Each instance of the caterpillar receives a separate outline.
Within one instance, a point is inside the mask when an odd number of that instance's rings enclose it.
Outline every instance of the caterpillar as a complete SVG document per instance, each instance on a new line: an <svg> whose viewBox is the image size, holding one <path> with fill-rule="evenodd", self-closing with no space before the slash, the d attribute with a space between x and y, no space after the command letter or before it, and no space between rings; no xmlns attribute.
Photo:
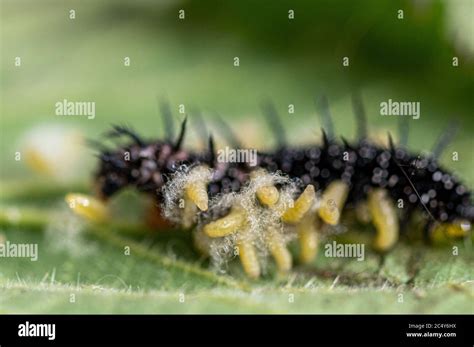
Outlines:
<svg viewBox="0 0 474 347"><path fill-rule="evenodd" d="M168 136L162 140L144 140L128 127L115 126L105 134L106 138L125 138L127 142L111 150L99 142L99 165L94 177L98 199L78 194L68 194L66 200L76 212L91 219L102 220L106 218L107 208L104 202L126 187L131 187L154 198L163 219L179 227L193 230L197 247L208 254L218 264L234 256L238 256L245 272L251 278L260 278L265 260L271 255L279 272L289 272L293 264L292 255L288 249L288 243L296 239L299 246L299 262L310 263L317 254L321 231L326 226L338 226L345 210L351 208L365 212L365 222L372 223L376 231L373 241L373 249L383 254L393 248L411 216L418 211L425 215L424 235L428 240L431 233L440 232L451 237L464 237L469 233L474 214L470 191L458 178L438 163L439 155L453 137L453 128L441 135L431 154L421 155L411 152L406 146L408 131L406 123L402 121L400 128L400 142L397 146L388 133L388 146L381 146L367 137L366 115L360 96L356 94L352 98L357 124L357 140L335 139L327 98L321 97L317 103L324 125L322 132L322 144L293 147L287 145L286 137L274 106L269 102L263 103L263 110L279 143L275 150L267 152L257 151L255 165L244 162L225 162L217 159L213 137L209 136L208 149L204 151L187 150L183 146L187 125L187 118L182 122L179 135L174 139L171 111L168 104L164 103L162 109ZM223 127L234 147L239 148L238 139L224 122Z"/></svg>

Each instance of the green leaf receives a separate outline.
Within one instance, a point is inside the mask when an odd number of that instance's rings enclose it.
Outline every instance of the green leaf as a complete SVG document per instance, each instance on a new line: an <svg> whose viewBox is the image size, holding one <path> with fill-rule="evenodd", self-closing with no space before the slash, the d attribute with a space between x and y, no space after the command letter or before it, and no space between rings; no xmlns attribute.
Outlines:
<svg viewBox="0 0 474 347"><path fill-rule="evenodd" d="M414 312L469 312L469 303L473 299L472 276L472 254L462 254L470 249L459 244L460 256L453 256L450 248L435 249L421 246L414 249L402 243L386 258L385 265L379 270L379 255L368 252L366 261L360 261L326 257L321 252L314 264L297 268L287 277L280 277L272 271L260 281L248 282L237 264L230 264L231 275L220 275L208 269L208 264L193 252L188 238L176 231L153 235L150 230L141 230L139 225L120 228L119 224L112 226L82 224L79 235L74 238L61 234L61 229L53 228L54 220L62 217L56 212L29 207L1 207L0 224L6 240L18 243L39 243L39 259L35 262L22 258L0 258L0 312L97 313L163 313L192 312L215 313L219 312L260 313L350 313L384 312L389 313ZM55 246L56 238L68 240L59 248ZM410 258L421 253L423 258L417 263ZM130 247L130 255L124 255L124 247Z"/></svg>

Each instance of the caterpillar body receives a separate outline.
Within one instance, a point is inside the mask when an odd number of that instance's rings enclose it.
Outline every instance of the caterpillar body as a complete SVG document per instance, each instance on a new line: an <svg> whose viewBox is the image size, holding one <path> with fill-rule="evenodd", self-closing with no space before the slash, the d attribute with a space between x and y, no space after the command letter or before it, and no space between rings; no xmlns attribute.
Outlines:
<svg viewBox="0 0 474 347"><path fill-rule="evenodd" d="M409 151L404 144L396 146L389 135L389 146L385 147L372 142L366 137L365 116L360 98L354 96L354 111L359 124L359 140L352 142L343 139L339 141L334 138L326 99L322 98L319 104L326 124L322 144L292 148L287 145L274 108L270 103L264 107L279 140L278 148L271 152L257 152L255 167L245 162L222 162L217 159L213 139L209 138L208 150L203 152L185 150L182 146L186 129L186 119L181 126L181 131L177 139L146 141L127 127L114 126L107 137L127 137L129 142L112 150L101 147L99 167L94 177L99 197L106 200L124 188L131 187L154 197L164 219L181 227L194 229L198 247L208 253L216 264L238 254L247 275L255 279L261 276L263 260L271 255L280 271L285 272L291 269L293 261L286 244L296 238L300 248L300 262L309 263L316 256L321 229L326 225L338 226L344 209L354 207L366 210L366 222L372 221L376 231L373 246L379 252L386 252L394 246L404 228L400 220L407 221L416 210L426 214L425 236L429 237L436 230L453 237L465 237L470 230L474 215L470 190L452 174L438 163L439 152L448 142L449 134L441 138L431 155L418 155ZM165 105L165 121L170 125L170 116ZM72 194L67 199L73 200L78 198Z"/></svg>

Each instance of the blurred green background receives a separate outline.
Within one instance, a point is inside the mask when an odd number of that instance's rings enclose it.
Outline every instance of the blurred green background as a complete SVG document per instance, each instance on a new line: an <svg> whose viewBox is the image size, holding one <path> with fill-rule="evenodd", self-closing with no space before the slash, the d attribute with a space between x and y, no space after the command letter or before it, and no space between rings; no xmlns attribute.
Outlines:
<svg viewBox="0 0 474 347"><path fill-rule="evenodd" d="M356 133L349 94L359 89L365 102L371 133L378 136L397 132L399 117L381 117L379 104L387 99L421 102L421 119L410 121L409 147L417 151L429 150L439 134L454 120L460 123L460 131L442 158L443 164L461 176L471 189L474 185L473 130L474 77L473 0L433 1L320 0L316 1L226 1L0 0L1 56L0 177L2 181L0 237L17 242L38 242L41 259L33 266L28 259L5 259L0 262L0 312L327 312L472 312L472 250L469 244L460 246L460 256L454 258L449 247L438 249L401 244L387 257L386 266L378 273L378 257L369 251L366 262L360 263L345 259L327 259L321 254L309 269L297 269L286 279L270 276L248 285L256 290L250 293L239 290L240 285L223 285L218 275L206 272L206 265L193 252L189 235L135 243L130 257L124 257L122 245L134 243L116 233L97 233L107 243L84 239L64 212L63 193L73 190L84 190L95 161L91 152L77 161L79 185L55 187L56 181L41 180L20 161L15 161L15 152L21 150L29 131L41 125L49 129L59 125L81 131L86 137L98 139L114 123L126 123L150 138L163 136L163 125L158 108L158 99L168 99L177 121L183 120L177 106L183 103L193 119L193 109L200 109L206 122L211 126L218 112L246 143L271 148L274 142L258 105L263 98L270 98L276 105L292 143L315 142L322 126L313 101L323 93L329 97L337 134L353 139ZM63 100L96 102L96 119L90 120L83 116L55 116L55 103ZM246 282L237 263L231 272L238 281ZM186 305L179 305L178 293L187 293ZM70 303L70 293L78 294L77 306ZM350 67L342 67L342 57L350 57ZM451 151L459 151L459 161L451 161ZM179 9L185 9L185 20L178 20ZM295 114L288 114L288 104L295 104ZM295 303L288 303L289 293L296 293ZM415 273L414 288L405 285ZM453 56L459 57L459 67L452 67ZM22 67L15 67L15 57L21 57ZM131 66L124 66L124 57L131 57ZM289 21L288 10L293 9L296 17ZM234 57L240 57L240 67L234 67ZM222 141L224 136L214 127L214 133ZM403 303L399 303L399 293L407 295ZM69 19L70 9L75 10L75 20ZM196 134L187 144L195 147ZM398 19L398 10L403 10L404 20ZM176 263L176 257L186 264Z"/></svg>
<svg viewBox="0 0 474 347"><path fill-rule="evenodd" d="M461 153L459 162L444 161L455 171L459 171L470 184L474 183L472 149L474 77L473 0L440 1L181 1L55 1L1 0L1 85L2 177L21 177L30 173L13 160L20 136L34 125L56 123L82 128L89 137L96 138L113 123L127 123L149 137L164 136L156 98L168 98L179 122L178 105L185 104L187 113L198 107L210 123L215 111L235 126L239 135L248 139L248 127L258 143L271 147L273 143L267 127L263 125L259 104L264 96L274 100L294 143L311 141L321 126L314 105L314 98L325 93L329 98L335 120L337 133L350 138L355 132L349 94L356 89L361 91L368 111L370 128L396 133L398 118L379 116L379 103L388 99L421 102L421 119L410 121L410 147L417 150L429 150L438 134L454 119L461 123L461 131L451 149ZM54 104L62 100L96 102L96 118L56 116ZM14 67L14 57L22 57L22 67ZM341 59L346 56L350 58L350 67L343 67ZM289 116L287 108L290 103L295 105L295 114ZM178 20L179 9L185 10L185 20ZM294 9L295 19L288 20L288 9ZM452 67L453 56L459 57L459 67ZM233 67L234 57L240 57L240 67ZM131 57L131 66L124 66L124 57ZM75 10L76 19L68 19L71 8ZM402 20L398 19L399 9L404 11ZM247 123L247 130L238 127Z"/></svg>

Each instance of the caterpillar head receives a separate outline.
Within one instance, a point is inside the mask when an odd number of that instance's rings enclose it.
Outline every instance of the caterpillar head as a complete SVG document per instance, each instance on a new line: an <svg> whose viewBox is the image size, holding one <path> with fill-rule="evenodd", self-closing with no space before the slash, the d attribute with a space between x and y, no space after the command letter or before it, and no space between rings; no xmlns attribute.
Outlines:
<svg viewBox="0 0 474 347"><path fill-rule="evenodd" d="M99 167L96 173L95 178L97 193L101 198L106 199L110 197L122 189L128 186L132 186L143 192L151 192L159 190L163 185L167 175L175 170L177 166L189 159L188 154L180 150L176 150L171 142L155 142L151 143L143 143L139 144L135 143L122 147L112 152L108 151L102 152L99 156L100 160Z"/></svg>

